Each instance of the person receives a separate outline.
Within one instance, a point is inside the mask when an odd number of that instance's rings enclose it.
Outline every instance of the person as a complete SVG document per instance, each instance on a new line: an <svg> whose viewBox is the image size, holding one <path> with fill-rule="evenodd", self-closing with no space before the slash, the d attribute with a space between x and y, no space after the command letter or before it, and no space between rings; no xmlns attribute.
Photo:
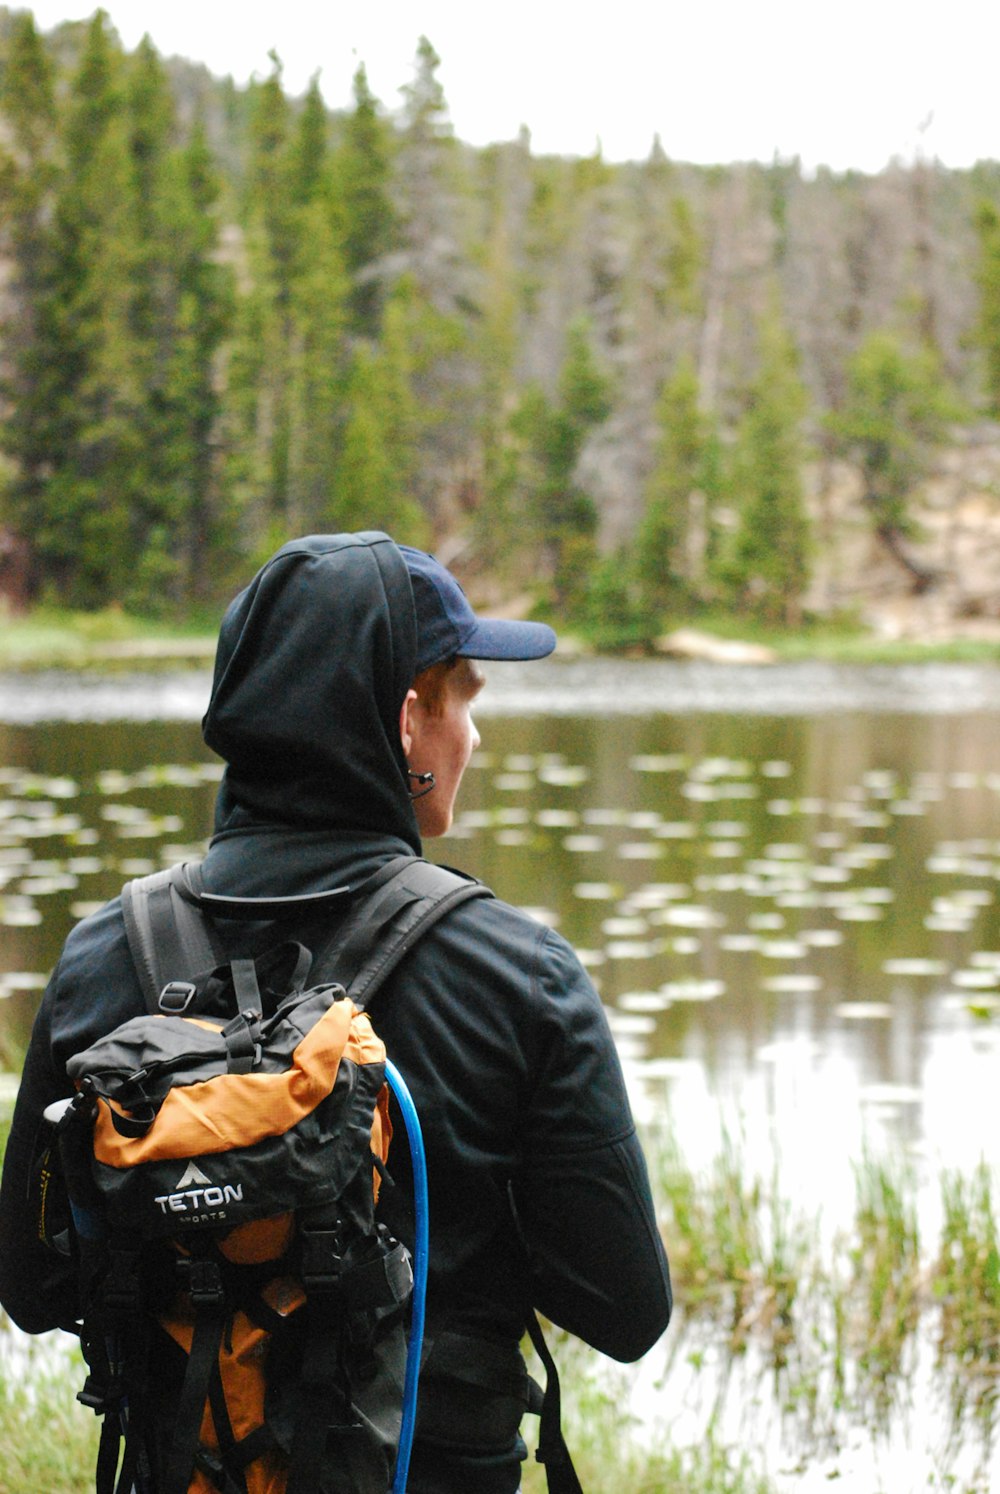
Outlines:
<svg viewBox="0 0 1000 1494"><path fill-rule="evenodd" d="M418 1425L408 1488L415 1494L511 1494L519 1488L525 1375L518 1347L532 1307L603 1353L625 1362L639 1358L665 1330L671 1313L670 1279L642 1154L602 1003L563 937L498 898L477 898L451 911L415 948L373 1002L372 1021L411 1091L424 1131L430 1186L430 1272ZM552 651L556 635L539 623L478 618L451 574L432 557L372 533L304 537L283 546L232 604L222 624L203 738L226 762L202 875L206 891L234 896L293 896L361 882L391 857L421 854L423 840L447 832L464 772L479 741L472 710L484 679L479 660L538 658ZM74 1273L33 1233L32 1155L42 1109L68 1092L66 1061L102 1033L143 1009L117 898L74 928L48 985L34 1027L12 1123L0 1193L0 1302L28 1333L77 1326ZM389 1157L395 1187L383 1190L380 1210L394 1236L412 1241L412 1174L404 1144Z"/></svg>

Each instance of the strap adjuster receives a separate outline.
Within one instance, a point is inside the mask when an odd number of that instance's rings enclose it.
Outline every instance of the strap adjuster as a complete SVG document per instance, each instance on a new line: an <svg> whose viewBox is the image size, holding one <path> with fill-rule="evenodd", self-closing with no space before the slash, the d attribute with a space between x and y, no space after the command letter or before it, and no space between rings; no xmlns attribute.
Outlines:
<svg viewBox="0 0 1000 1494"><path fill-rule="evenodd" d="M195 1257L177 1262L178 1274L195 1310L218 1310L224 1305L225 1295L218 1263L214 1260Z"/></svg>
<svg viewBox="0 0 1000 1494"><path fill-rule="evenodd" d="M300 1230L301 1276L307 1294L330 1293L339 1290L343 1268L339 1228L326 1229L307 1227Z"/></svg>
<svg viewBox="0 0 1000 1494"><path fill-rule="evenodd" d="M196 994L197 987L192 982L175 980L167 983L159 994L158 1005L160 1010L171 1015L180 1015L188 1008Z"/></svg>

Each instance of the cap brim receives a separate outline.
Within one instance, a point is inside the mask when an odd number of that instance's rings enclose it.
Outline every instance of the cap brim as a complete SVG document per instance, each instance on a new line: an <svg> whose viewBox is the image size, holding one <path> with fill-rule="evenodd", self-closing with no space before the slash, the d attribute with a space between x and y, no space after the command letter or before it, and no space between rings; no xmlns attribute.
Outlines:
<svg viewBox="0 0 1000 1494"><path fill-rule="evenodd" d="M556 635L550 627L542 623L502 619L488 619L478 618L474 628L456 651L457 656L482 660L531 660L544 657L552 653L557 643Z"/></svg>

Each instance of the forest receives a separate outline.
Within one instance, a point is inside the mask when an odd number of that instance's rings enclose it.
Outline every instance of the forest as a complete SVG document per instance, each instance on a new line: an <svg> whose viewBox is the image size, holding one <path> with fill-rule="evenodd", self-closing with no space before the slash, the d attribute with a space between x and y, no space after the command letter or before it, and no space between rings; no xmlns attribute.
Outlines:
<svg viewBox="0 0 1000 1494"><path fill-rule="evenodd" d="M943 583L923 554L920 496L946 452L1000 447L1000 164L951 171L919 154L874 176L803 171L798 160L694 166L673 160L658 137L642 162L533 155L530 134L483 149L463 145L452 129L431 40L417 39L412 74L391 104L374 97L359 65L350 109L330 111L315 79L303 98L287 93L280 58L245 88L144 44L126 53L103 12L41 35L30 13L0 9L0 593L10 606L34 603L180 617L211 608L289 535L373 527L436 551L479 594L573 622L606 645L647 643L672 623L718 612L787 627L844 600L833 585L817 601L816 570L836 537L846 483L868 546L917 595ZM1000 615L1000 585L965 600L968 609ZM988 500L1000 463L978 482Z"/></svg>

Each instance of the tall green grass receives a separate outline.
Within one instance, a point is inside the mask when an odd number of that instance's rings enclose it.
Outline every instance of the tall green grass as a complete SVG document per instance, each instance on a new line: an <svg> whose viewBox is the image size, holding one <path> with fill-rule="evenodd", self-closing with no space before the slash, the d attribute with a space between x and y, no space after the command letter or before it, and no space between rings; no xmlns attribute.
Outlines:
<svg viewBox="0 0 1000 1494"><path fill-rule="evenodd" d="M55 1372L48 1368L16 1374L11 1372L9 1355L3 1355L8 1367L0 1374L0 1494L92 1494L99 1432L97 1419L75 1401L75 1392L83 1382L83 1371ZM5 1337L0 1324L0 1344Z"/></svg>
<svg viewBox="0 0 1000 1494"><path fill-rule="evenodd" d="M833 1234L781 1196L778 1168L766 1179L749 1166L738 1145L727 1137L713 1164L695 1172L671 1145L650 1151L679 1312L669 1340L674 1366L683 1361L695 1374L727 1380L727 1366L747 1365L754 1396L780 1424L783 1462L836 1452L862 1427L876 1440L911 1413L916 1364L921 1365L921 1389L951 1422L941 1466L959 1449L976 1446L987 1456L1000 1426L1000 1239L995 1178L984 1165L969 1176L945 1171L938 1180L941 1224L933 1240L924 1240L918 1222L918 1182L911 1168L865 1154L856 1165L854 1209ZM633 1419L630 1372L597 1358L572 1338L554 1332L551 1339L562 1374L565 1430L584 1486L592 1494L618 1489L647 1494L770 1494L761 1448L735 1450L716 1435L714 1414L698 1445L675 1445L670 1426L671 1367L665 1370L662 1426L638 1429ZM91 1487L97 1436L96 1420L76 1404L77 1370L53 1371L51 1357L10 1352L9 1326L0 1320L0 1494L75 1494ZM531 1460L524 1470L524 1494L542 1494L544 1472Z"/></svg>

